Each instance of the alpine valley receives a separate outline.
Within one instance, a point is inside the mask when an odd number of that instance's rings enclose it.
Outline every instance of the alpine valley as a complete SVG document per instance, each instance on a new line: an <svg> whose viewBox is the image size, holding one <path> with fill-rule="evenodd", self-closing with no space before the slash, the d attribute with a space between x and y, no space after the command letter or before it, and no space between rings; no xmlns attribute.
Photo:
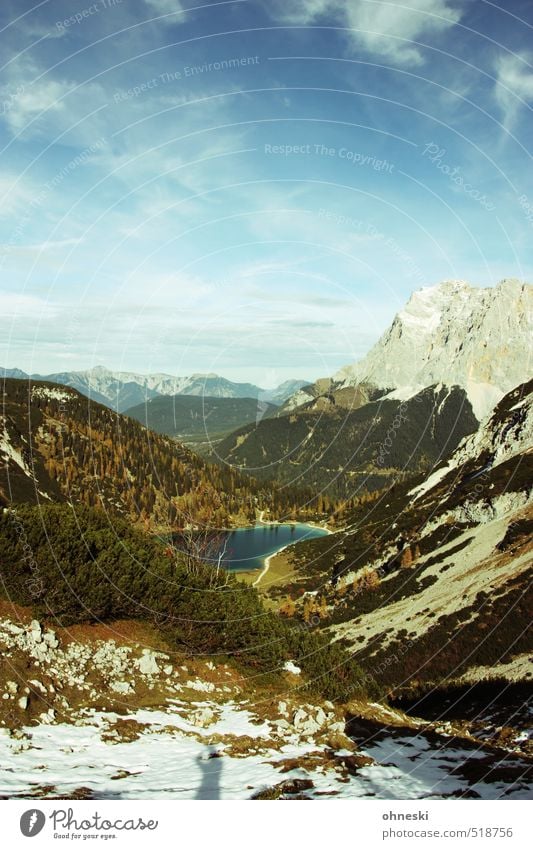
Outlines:
<svg viewBox="0 0 533 849"><path fill-rule="evenodd" d="M365 358L311 384L293 379L270 391L207 374L182 378L95 369L42 376L4 368L0 436L0 645L5 659L0 672L0 795L6 798L196 798L302 799L347 798L426 799L430 798L527 799L533 756L527 698L531 685L533 394L531 367L533 287L516 280L504 280L492 289L451 281L415 292ZM318 525L323 531L266 557L262 569L242 575L224 568L229 533L279 523Z"/></svg>

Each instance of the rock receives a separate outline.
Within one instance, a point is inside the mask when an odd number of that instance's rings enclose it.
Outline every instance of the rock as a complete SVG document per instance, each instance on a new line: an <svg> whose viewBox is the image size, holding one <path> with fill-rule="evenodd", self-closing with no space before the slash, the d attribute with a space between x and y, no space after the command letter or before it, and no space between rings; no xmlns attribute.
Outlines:
<svg viewBox="0 0 533 849"><path fill-rule="evenodd" d="M343 755L337 758L344 766L350 775L357 775L358 771L360 768L374 764L374 760L369 756L358 754L351 755Z"/></svg>
<svg viewBox="0 0 533 849"><path fill-rule="evenodd" d="M144 649L142 657L135 662L141 674L149 676L154 675L158 675L160 671L154 654L150 650Z"/></svg>
<svg viewBox="0 0 533 849"><path fill-rule="evenodd" d="M11 699L10 698L10 694L8 692L4 692L2 695L2 699L5 700Z"/></svg>
<svg viewBox="0 0 533 849"><path fill-rule="evenodd" d="M41 625L38 620L32 620L30 626L30 636L33 641L37 643L40 643L42 639L42 629Z"/></svg>
<svg viewBox="0 0 533 849"><path fill-rule="evenodd" d="M173 669L172 665L169 664L164 666L163 671L164 673L167 677L172 675Z"/></svg>
<svg viewBox="0 0 533 849"><path fill-rule="evenodd" d="M6 684L8 693L13 694L13 695L17 693L18 689L18 685L16 682L12 681L7 681Z"/></svg>
<svg viewBox="0 0 533 849"><path fill-rule="evenodd" d="M315 733L320 729L320 725L301 708L299 708L295 713L293 719L293 725L303 736L310 736Z"/></svg>
<svg viewBox="0 0 533 849"><path fill-rule="evenodd" d="M303 736L311 736L320 730L320 726L312 718L308 718L308 720L301 726L300 731Z"/></svg>
<svg viewBox="0 0 533 849"><path fill-rule="evenodd" d="M8 631L12 635L17 636L24 633L24 629L10 622L3 622L3 628Z"/></svg>
<svg viewBox="0 0 533 849"><path fill-rule="evenodd" d="M330 725L328 730L333 733L345 734L345 723L341 722L335 722Z"/></svg>
<svg viewBox="0 0 533 849"><path fill-rule="evenodd" d="M201 692L212 692L215 690L215 686L213 683L200 680L190 680L186 682L185 687Z"/></svg>
<svg viewBox="0 0 533 849"><path fill-rule="evenodd" d="M135 692L129 682L123 681L112 681L109 686L112 691L125 695Z"/></svg>
<svg viewBox="0 0 533 849"><path fill-rule="evenodd" d="M21 696L23 697L19 698L17 703L20 709L25 710L27 709L28 705L28 697L26 696Z"/></svg>
<svg viewBox="0 0 533 849"><path fill-rule="evenodd" d="M309 797L301 794L306 790L312 789L314 785L313 781L309 779L293 779L281 782L274 786L259 791L252 796L252 800L275 800L284 797L308 799Z"/></svg>
<svg viewBox="0 0 533 849"><path fill-rule="evenodd" d="M327 719L326 715L323 709L319 708L316 714L315 719L319 726L323 726L326 723Z"/></svg>
<svg viewBox="0 0 533 849"><path fill-rule="evenodd" d="M278 704L278 713L282 716L286 717L288 712L287 709L287 703L284 701L280 701Z"/></svg>
<svg viewBox="0 0 533 849"><path fill-rule="evenodd" d="M307 715L303 709L300 708L296 710L293 716L292 722L295 728L299 729L307 719Z"/></svg>
<svg viewBox="0 0 533 849"><path fill-rule="evenodd" d="M32 679L27 682L31 685L31 686L40 691L41 693L46 694L47 692L46 688L39 680L35 679Z"/></svg>
<svg viewBox="0 0 533 849"><path fill-rule="evenodd" d="M212 661L208 661L206 664L206 668L212 671L213 671L216 669L215 665Z"/></svg>
<svg viewBox="0 0 533 849"><path fill-rule="evenodd" d="M56 636L54 631L49 631L44 634L43 639L46 644L51 648L56 648L59 646L59 642Z"/></svg>
<svg viewBox="0 0 533 849"><path fill-rule="evenodd" d="M288 730L291 728L290 724L287 720L283 719L282 720L278 720L274 723L277 729L281 731L284 730Z"/></svg>

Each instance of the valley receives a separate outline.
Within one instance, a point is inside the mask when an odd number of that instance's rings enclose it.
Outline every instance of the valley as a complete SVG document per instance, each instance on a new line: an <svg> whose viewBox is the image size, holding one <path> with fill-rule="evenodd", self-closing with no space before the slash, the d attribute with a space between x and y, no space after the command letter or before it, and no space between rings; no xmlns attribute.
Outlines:
<svg viewBox="0 0 533 849"><path fill-rule="evenodd" d="M528 697L531 685L533 381L517 379L516 350L522 350L521 373L530 351L530 338L515 321L513 344L503 349L492 332L490 353L481 340L490 337L495 314L513 298L523 306L530 289L507 281L471 300L467 284L444 284L414 295L364 361L311 385L289 380L264 400L258 387L195 374L194 380L98 371L76 389L70 372L53 382L26 375L4 376L0 432L0 642L5 660L0 675L0 795L10 798L246 798L250 799L405 798L527 799L532 759ZM444 379L442 345L453 363L450 384ZM457 354L454 341L468 334L468 353ZM157 774L145 767L155 759L160 768Z"/></svg>

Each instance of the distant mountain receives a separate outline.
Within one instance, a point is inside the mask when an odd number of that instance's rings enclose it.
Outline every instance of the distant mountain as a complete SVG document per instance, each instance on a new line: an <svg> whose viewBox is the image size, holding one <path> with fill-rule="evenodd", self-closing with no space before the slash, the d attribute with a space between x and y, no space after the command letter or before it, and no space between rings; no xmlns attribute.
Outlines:
<svg viewBox="0 0 533 849"><path fill-rule="evenodd" d="M344 407L325 394L298 410L275 417L264 418L259 422L239 429L216 445L216 457L247 471L256 477L272 479L296 485L304 484L334 497L349 498L363 491L381 489L392 479L430 469L441 458L451 453L463 437L476 429L477 423L464 390L458 387L448 388L441 385L424 390L406 402L385 398L369 402L366 391L356 397L353 390L346 390L349 396Z"/></svg>
<svg viewBox="0 0 533 849"><path fill-rule="evenodd" d="M188 395L176 395L174 396L160 396L126 410L125 414L133 418L158 433L176 437L187 444L208 443L215 442L234 430L250 423L257 423L267 416L272 415L278 408L273 405L254 398L221 398L199 397Z"/></svg>
<svg viewBox="0 0 533 849"><path fill-rule="evenodd" d="M308 381L298 380L287 380L274 389L268 390L261 390L259 397L261 401L268 402L280 406L284 404L286 400L300 389L308 384Z"/></svg>
<svg viewBox="0 0 533 849"><path fill-rule="evenodd" d="M337 388L366 383L382 389L396 390L391 397L405 399L413 396L424 387L438 383L461 386L465 389L477 419L481 420L507 392L523 381L531 367L533 348L533 287L512 279L504 279L494 288L475 288L462 281L446 282L414 292L404 309L397 314L391 326L364 359L337 372L331 379Z"/></svg>
<svg viewBox="0 0 533 849"><path fill-rule="evenodd" d="M189 376L178 377L162 373L144 374L129 372L114 372L102 366L97 366L88 370L56 373L47 375L31 374L32 380L42 380L69 386L76 389L84 395L117 411L121 412L159 396L187 395L214 398L256 398L265 403L280 405L301 386L305 385L305 381L289 380L272 390L265 390L253 384L247 383L236 383L212 373L204 374L195 373ZM2 368L0 375L7 378L27 379L31 376L19 369L10 369Z"/></svg>
<svg viewBox="0 0 533 849"><path fill-rule="evenodd" d="M335 536L300 543L291 560L286 587L277 585L271 597L291 597L291 615L302 616L307 599L319 597L322 623L333 637L351 645L358 661L371 671L378 684L413 692L489 680L520 681L530 677L533 539L533 384L533 380L509 392L474 433L461 441L452 455L432 472L388 488L364 500L345 519L345 526Z"/></svg>

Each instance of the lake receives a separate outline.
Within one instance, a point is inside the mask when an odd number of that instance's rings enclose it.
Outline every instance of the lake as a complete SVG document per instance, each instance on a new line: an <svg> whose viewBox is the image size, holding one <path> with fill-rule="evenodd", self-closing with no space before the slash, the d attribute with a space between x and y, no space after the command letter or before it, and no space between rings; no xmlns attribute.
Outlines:
<svg viewBox="0 0 533 849"><path fill-rule="evenodd" d="M325 535L328 531L306 524L294 523L296 524L260 524L250 528L237 529L224 532L223 535L227 542L226 556L224 562L226 568L234 572L254 570L263 568L265 558L287 545L311 539Z"/></svg>

